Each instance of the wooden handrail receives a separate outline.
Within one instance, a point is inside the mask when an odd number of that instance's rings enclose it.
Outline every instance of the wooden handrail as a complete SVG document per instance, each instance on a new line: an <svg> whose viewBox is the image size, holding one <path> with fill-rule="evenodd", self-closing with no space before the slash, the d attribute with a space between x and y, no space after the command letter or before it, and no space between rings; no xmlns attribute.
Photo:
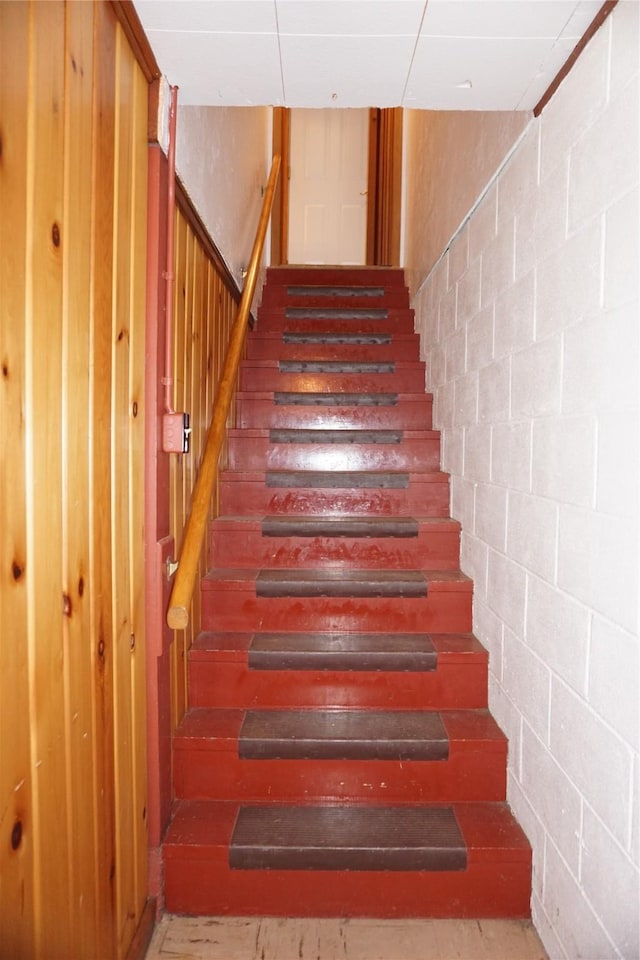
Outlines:
<svg viewBox="0 0 640 960"><path fill-rule="evenodd" d="M274 156L242 296L235 319L213 409L213 414L206 441L203 457L193 493L190 512L185 526L181 552L168 607L167 622L172 629L185 629L189 622L189 613L203 542L208 520L210 503L218 470L218 462L242 352L274 195L280 167L280 156Z"/></svg>

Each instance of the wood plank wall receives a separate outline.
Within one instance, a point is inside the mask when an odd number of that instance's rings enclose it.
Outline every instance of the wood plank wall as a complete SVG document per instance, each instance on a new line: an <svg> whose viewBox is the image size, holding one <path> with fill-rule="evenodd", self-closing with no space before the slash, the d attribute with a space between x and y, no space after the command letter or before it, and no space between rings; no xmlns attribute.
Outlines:
<svg viewBox="0 0 640 960"><path fill-rule="evenodd" d="M13 2L0 2L0 297L0 452L1 565L0 578L0 955L14 960L125 957L146 902L145 630L143 598L144 354L146 223L147 83L108 2Z"/></svg>
<svg viewBox="0 0 640 960"><path fill-rule="evenodd" d="M174 269L175 277L173 318L174 340L173 374L175 387L174 406L176 410L190 412L191 442L188 454L172 457L170 466L171 536L180 544L199 464L202 457L214 401L239 298L239 294L217 253L207 241L185 194L181 193L176 211ZM171 655L172 730L179 723L186 709L188 695L187 672L187 653L200 628L200 587L196 582L188 630L175 632ZM207 545L205 541L201 563L201 575L205 572ZM217 514L216 494L211 505L211 517ZM224 449L219 463L224 464ZM230 418L233 423L233 409Z"/></svg>

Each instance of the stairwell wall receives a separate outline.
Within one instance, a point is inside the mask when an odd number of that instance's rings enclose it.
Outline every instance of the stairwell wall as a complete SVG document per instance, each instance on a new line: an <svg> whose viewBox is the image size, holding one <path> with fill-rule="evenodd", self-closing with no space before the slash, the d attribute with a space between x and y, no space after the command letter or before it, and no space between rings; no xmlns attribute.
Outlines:
<svg viewBox="0 0 640 960"><path fill-rule="evenodd" d="M639 3L622 1L596 34L539 118L534 120L445 251L415 292L414 303L429 387L435 393L435 421L443 436L443 462L452 479L452 514L463 522L462 566L475 581L474 631L490 651L490 707L510 740L508 798L534 847L533 918L551 957L638 957L639 794L638 639L638 329L639 203L638 99ZM438 214L424 202L438 193L413 177L407 185L407 207L418 220ZM409 276L424 254L407 243L406 253Z"/></svg>

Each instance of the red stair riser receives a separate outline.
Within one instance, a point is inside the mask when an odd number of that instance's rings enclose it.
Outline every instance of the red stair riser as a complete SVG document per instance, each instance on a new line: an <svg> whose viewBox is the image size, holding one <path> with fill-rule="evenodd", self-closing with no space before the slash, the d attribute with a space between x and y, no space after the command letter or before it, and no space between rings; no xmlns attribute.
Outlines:
<svg viewBox="0 0 640 960"><path fill-rule="evenodd" d="M314 514L326 512L333 515L363 515L388 516L396 514L403 515L419 515L446 518L449 514L450 495L448 476L434 472L430 481L420 482L412 481L407 489L385 489L373 488L353 490L297 487L293 488L269 488L265 486L264 474L232 474L223 471L220 488L220 511L228 515L265 515Z"/></svg>
<svg viewBox="0 0 640 960"><path fill-rule="evenodd" d="M228 445L229 468L245 471L265 469L274 470L354 471L371 470L392 470L421 471L438 470L440 461L440 434L434 431L423 431L427 436L415 437L416 431L406 431L400 443L394 444L338 443L270 443L268 432L253 430L230 430Z"/></svg>
<svg viewBox="0 0 640 960"><path fill-rule="evenodd" d="M468 801L502 801L505 797L506 745L484 742L470 746L452 744L449 760L443 761L419 761L260 760L239 760L236 747L214 750L211 744L182 744L179 739L174 744L174 784L177 797L184 799L205 799L250 802L261 802L267 795L269 802L295 802L332 801L406 803Z"/></svg>
<svg viewBox="0 0 640 960"><path fill-rule="evenodd" d="M409 309L409 298L407 289L389 289L380 296L372 296L365 294L350 296L346 298L339 296L317 295L310 294L289 296L286 286L273 287L267 284L261 303L261 308L271 309L280 307L291 306L298 308L320 308L349 305L354 308L367 308L380 306L391 307L398 309Z"/></svg>
<svg viewBox="0 0 640 960"><path fill-rule="evenodd" d="M276 288L291 285L299 286L303 285L362 286L366 288L373 286L383 286L385 290L406 289L403 270L395 267L370 269L366 267L304 266L288 265L269 269L267 275L267 286Z"/></svg>
<svg viewBox="0 0 640 960"><path fill-rule="evenodd" d="M242 364L240 372L240 391L282 391L316 393L381 393L405 391L410 392L424 391L425 385L424 367L417 364L396 364L395 373L355 373L351 374L337 373L292 372L280 371L276 361L247 361Z"/></svg>
<svg viewBox="0 0 640 960"><path fill-rule="evenodd" d="M256 429L284 428L319 429L391 429L432 430L432 401L428 396L407 394L395 405L365 406L349 405L339 406L284 404L276 404L273 392L251 394L244 392L236 399L236 428Z"/></svg>
<svg viewBox="0 0 640 960"><path fill-rule="evenodd" d="M210 543L210 560L213 567L255 567L256 563L269 567L313 569L320 564L330 563L341 567L369 569L384 568L438 570L442 569L455 570L459 565L459 529L456 524L442 524L440 529L431 529L422 524L416 538L284 537L262 536L260 521L236 522L222 518L211 524Z"/></svg>
<svg viewBox="0 0 640 960"><path fill-rule="evenodd" d="M432 591L427 599L379 598L366 599L356 598L344 600L329 598L272 598L256 597L253 589L242 591L226 589L223 584L217 589L204 589L202 595L202 621L204 629L236 631L251 630L303 632L310 631L358 631L371 632L396 630L400 632L469 632L471 628L471 592Z"/></svg>
<svg viewBox="0 0 640 960"><path fill-rule="evenodd" d="M340 707L425 709L452 708L486 708L487 696L486 664L479 660L468 664L447 663L444 659L435 671L422 673L406 672L389 684L389 675L383 671L374 674L361 672L248 670L246 658L241 662L191 660L189 666L190 704L195 707L246 708L325 707L327 703Z"/></svg>
<svg viewBox="0 0 640 960"><path fill-rule="evenodd" d="M247 338L247 360L340 360L358 362L414 362L418 356L417 335L413 334L398 335L389 343L374 344L290 343L283 342L282 332L266 334L253 333Z"/></svg>
<svg viewBox="0 0 640 960"><path fill-rule="evenodd" d="M413 310L389 310L387 317L375 317L356 319L335 317L293 316L285 316L284 310L259 309L256 330L259 333L280 332L286 331L291 332L374 333L411 334L415 333L414 320Z"/></svg>

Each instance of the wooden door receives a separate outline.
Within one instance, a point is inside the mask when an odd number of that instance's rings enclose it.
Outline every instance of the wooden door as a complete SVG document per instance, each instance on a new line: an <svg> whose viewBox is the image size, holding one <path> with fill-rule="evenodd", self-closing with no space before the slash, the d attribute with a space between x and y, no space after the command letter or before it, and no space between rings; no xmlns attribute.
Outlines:
<svg viewBox="0 0 640 960"><path fill-rule="evenodd" d="M291 111L291 170L289 208L289 262L296 263L364 264L366 251L368 149L368 110L313 110L302 109Z"/></svg>

